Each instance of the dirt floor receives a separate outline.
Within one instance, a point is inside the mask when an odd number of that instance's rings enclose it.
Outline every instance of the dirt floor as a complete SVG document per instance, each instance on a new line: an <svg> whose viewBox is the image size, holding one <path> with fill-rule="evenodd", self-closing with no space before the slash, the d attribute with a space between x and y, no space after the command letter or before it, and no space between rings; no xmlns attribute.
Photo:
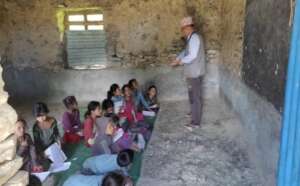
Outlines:
<svg viewBox="0 0 300 186"><path fill-rule="evenodd" d="M202 127L190 133L183 125L189 122L189 117L186 116L189 110L187 101L169 102L162 103L162 109L156 123L156 128L144 157L142 176L139 182L138 186L235 186L257 186L261 185L255 171L252 169L247 156L240 147L244 146L239 131L243 129L240 128L240 121L236 115L228 108L224 102L219 99L211 99L205 101L203 122Z"/></svg>
<svg viewBox="0 0 300 186"><path fill-rule="evenodd" d="M203 121L202 122L202 127L191 132L186 129L183 125L189 122L189 117L186 115L189 110L188 101L166 102L162 102L160 111L152 138L144 157L143 168L142 175L138 184L140 186L257 186L261 185L258 178L254 170L249 163L248 158L245 152L241 147L245 147L240 131L242 130L239 119L224 102L218 98L214 99L205 100ZM14 106L20 116L24 117L29 122L29 129L31 129L34 119L31 113L32 103ZM55 116L59 122L65 107L61 104L49 104L50 115ZM44 185L51 185L51 179ZM84 104L79 105L84 107Z"/></svg>

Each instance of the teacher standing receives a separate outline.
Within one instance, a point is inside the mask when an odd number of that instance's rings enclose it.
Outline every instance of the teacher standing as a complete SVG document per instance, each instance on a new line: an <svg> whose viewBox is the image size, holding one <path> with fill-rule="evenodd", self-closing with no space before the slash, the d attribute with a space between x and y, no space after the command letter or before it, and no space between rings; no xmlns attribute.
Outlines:
<svg viewBox="0 0 300 186"><path fill-rule="evenodd" d="M188 87L188 92L191 109L191 122L185 126L190 130L196 127L199 127L201 123L203 102L202 97L202 86L203 78L206 72L205 50L204 45L203 39L201 35L195 32L194 23L192 17L184 17L181 22L181 29L182 33L186 40L186 47L177 57L170 65L174 67L183 65L184 69L184 75L187 81Z"/></svg>

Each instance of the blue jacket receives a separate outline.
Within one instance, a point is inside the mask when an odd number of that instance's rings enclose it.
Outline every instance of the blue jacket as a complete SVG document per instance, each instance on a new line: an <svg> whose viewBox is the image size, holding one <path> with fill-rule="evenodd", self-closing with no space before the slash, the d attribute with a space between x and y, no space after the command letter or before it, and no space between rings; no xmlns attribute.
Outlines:
<svg viewBox="0 0 300 186"><path fill-rule="evenodd" d="M146 101L141 91L138 90L133 93L135 102L135 106L139 106L141 104L144 108L148 109L149 107L149 105Z"/></svg>
<svg viewBox="0 0 300 186"><path fill-rule="evenodd" d="M76 174L71 176L64 182L63 186L101 186L102 184L102 182L105 176L103 175L90 175L88 176L80 174Z"/></svg>
<svg viewBox="0 0 300 186"><path fill-rule="evenodd" d="M110 99L115 103L116 102L122 101L125 99L121 96L114 96Z"/></svg>
<svg viewBox="0 0 300 186"><path fill-rule="evenodd" d="M121 170L122 168L118 165L117 160L117 155L107 154L103 154L103 155L91 157L86 160L83 164L83 169L91 172L94 174L98 175L107 173L112 171Z"/></svg>

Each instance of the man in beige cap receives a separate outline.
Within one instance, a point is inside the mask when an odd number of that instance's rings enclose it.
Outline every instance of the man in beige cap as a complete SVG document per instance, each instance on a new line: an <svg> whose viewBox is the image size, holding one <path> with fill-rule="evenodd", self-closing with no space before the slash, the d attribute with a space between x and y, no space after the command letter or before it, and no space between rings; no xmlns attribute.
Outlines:
<svg viewBox="0 0 300 186"><path fill-rule="evenodd" d="M205 52L204 43L202 38L199 34L195 32L194 23L192 17L184 17L181 22L181 29L182 33L186 40L186 47L177 57L170 65L174 67L183 65L184 69L184 74L186 78L188 86L188 91L189 99L191 106L191 113L192 119L190 124L186 125L187 128L191 130L195 127L199 127L201 123L203 102L202 99L202 82L206 71Z"/></svg>

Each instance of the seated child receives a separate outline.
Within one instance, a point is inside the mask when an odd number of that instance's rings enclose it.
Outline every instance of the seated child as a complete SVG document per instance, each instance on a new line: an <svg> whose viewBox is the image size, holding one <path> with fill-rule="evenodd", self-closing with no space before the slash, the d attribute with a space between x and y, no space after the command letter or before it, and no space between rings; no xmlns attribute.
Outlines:
<svg viewBox="0 0 300 186"><path fill-rule="evenodd" d="M113 143L111 148L112 148L113 153L117 153L125 149L131 149L135 151L140 151L141 149L138 144L139 141L137 140L135 141L136 134L129 133L128 131L126 132L119 124L119 120L118 116L114 116L112 119L113 131L113 135L112 133L113 139Z"/></svg>
<svg viewBox="0 0 300 186"><path fill-rule="evenodd" d="M81 138L79 134L80 134L81 130L80 113L78 108L78 104L76 98L73 96L67 96L63 101L64 104L67 110L68 111L65 111L62 118L62 122L64 130L64 136L63 138L65 143L77 143L79 142Z"/></svg>
<svg viewBox="0 0 300 186"><path fill-rule="evenodd" d="M112 155L108 154L101 155L88 158L83 164L83 170L82 172L99 175L100 174L104 174L111 171L121 170L124 168L128 167L133 161L134 156L134 152L131 150L127 149L120 152L120 153L116 155L117 154Z"/></svg>
<svg viewBox="0 0 300 186"><path fill-rule="evenodd" d="M101 116L101 112L100 103L96 101L92 101L88 104L87 111L85 114L84 128L83 132L85 143L87 147L91 147L94 143L95 134L96 130L95 123L97 118Z"/></svg>
<svg viewBox="0 0 300 186"><path fill-rule="evenodd" d="M139 88L139 84L137 80L135 79L131 79L128 84L130 88L133 93L133 97L135 104L136 108L139 108L140 107L148 109L149 107L149 106L144 97L142 92Z"/></svg>
<svg viewBox="0 0 300 186"><path fill-rule="evenodd" d="M42 102L39 102L35 104L33 109L33 113L36 118L36 122L33 126L33 132L35 147L38 155L42 157L44 156L44 151L51 145L57 142L60 146L60 140L59 131L57 126L57 122L55 118L48 116L49 110L46 104Z"/></svg>
<svg viewBox="0 0 300 186"><path fill-rule="evenodd" d="M111 130L113 140L111 145L111 149L113 153L117 153L121 151L123 149L132 149L136 151L137 151L141 150L139 149L137 144L132 141L134 141L131 135L127 132L125 132L124 127L125 126L120 126L119 119L119 117L113 113L114 107L113 102L110 100L107 99L103 101L102 108L103 114L105 117L109 117L112 125L109 125L109 126Z"/></svg>
<svg viewBox="0 0 300 186"><path fill-rule="evenodd" d="M108 91L107 95L107 99L111 100L115 103L118 102L123 101L123 97L122 97L120 88L118 84L112 84L109 91Z"/></svg>
<svg viewBox="0 0 300 186"><path fill-rule="evenodd" d="M115 136L118 135L118 130L122 130L124 129L120 128L117 127L119 119L117 116L110 117L112 118L104 117L98 118L96 121L96 125L97 129L96 133L95 142L93 146L92 147L92 156L96 156L104 154L108 154L117 153L125 149L130 149L138 151L140 150L129 134L130 133L121 133L121 134L115 141Z"/></svg>
<svg viewBox="0 0 300 186"><path fill-rule="evenodd" d="M134 124L138 122L138 121L142 121L144 119L142 114L137 112L137 111L136 107L134 103L134 99L132 97L132 92L129 86L130 85L124 85L122 88L122 89L124 96L124 100L123 105L119 113L120 118L126 118L127 120L130 124Z"/></svg>
<svg viewBox="0 0 300 186"><path fill-rule="evenodd" d="M64 182L63 186L133 186L133 183L131 179L130 178L119 173L113 172L111 172L106 175L89 175L77 174L70 177Z"/></svg>
<svg viewBox="0 0 300 186"><path fill-rule="evenodd" d="M157 98L157 89L155 85L151 85L148 89L146 94L145 99L149 106L149 110L156 112L160 111L159 110L159 104Z"/></svg>
<svg viewBox="0 0 300 186"><path fill-rule="evenodd" d="M103 116L107 117L111 117L115 115L114 110L114 105L113 101L109 99L105 99L102 104L102 108Z"/></svg>
<svg viewBox="0 0 300 186"><path fill-rule="evenodd" d="M16 150L16 154L19 156L23 158L23 164L20 170L24 170L30 173L33 172L40 172L44 169L39 165L37 161L35 148L32 140L30 135L26 132L27 125L25 120L21 119L18 119L16 123L15 136L17 140Z"/></svg>
<svg viewBox="0 0 300 186"><path fill-rule="evenodd" d="M130 125L126 128L123 127L123 126L125 122L121 121L122 126L126 132L129 130L134 133L141 133L146 141L147 140L150 138L150 130L149 132L150 127L149 124L145 123L144 120L143 114L141 112L137 112L137 110L133 101L131 94L131 90L128 85L124 85L122 89L124 96L124 103L121 109L119 114L120 120L124 120L124 117L129 124Z"/></svg>

